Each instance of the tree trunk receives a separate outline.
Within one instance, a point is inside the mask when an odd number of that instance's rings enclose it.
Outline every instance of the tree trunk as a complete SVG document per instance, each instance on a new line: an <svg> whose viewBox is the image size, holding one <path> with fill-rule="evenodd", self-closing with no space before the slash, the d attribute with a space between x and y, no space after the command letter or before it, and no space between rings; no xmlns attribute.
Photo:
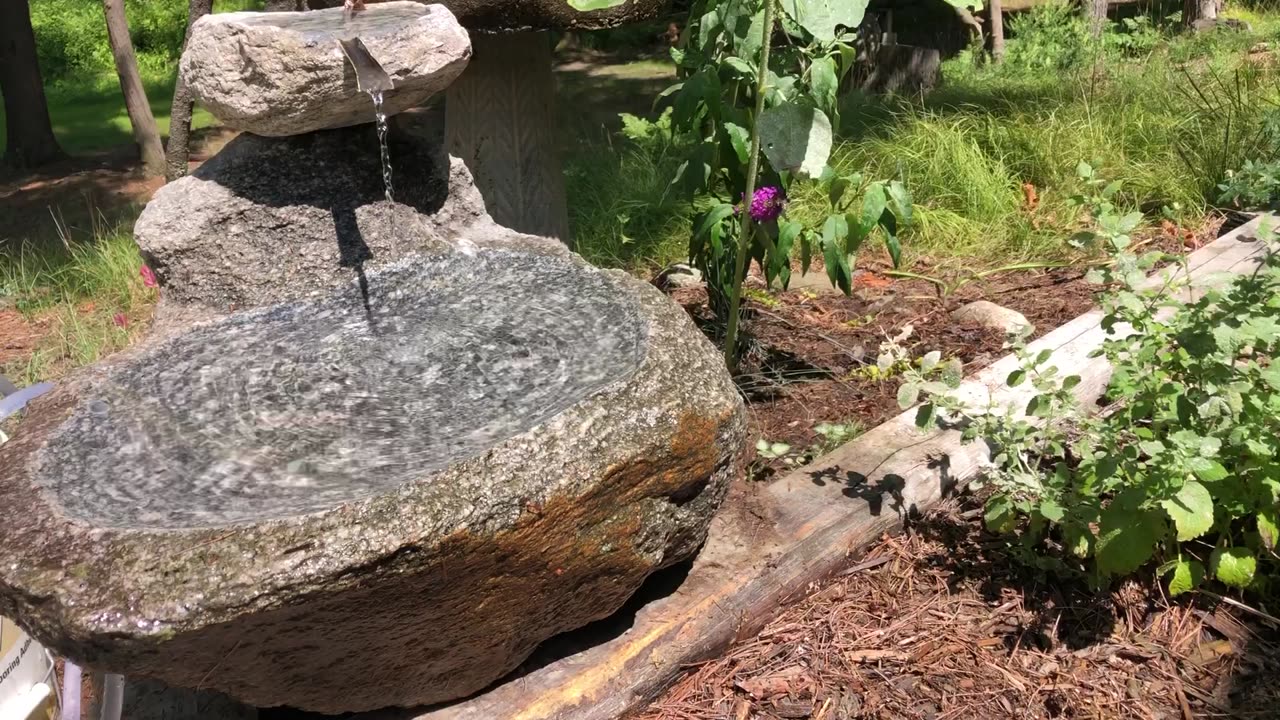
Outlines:
<svg viewBox="0 0 1280 720"><path fill-rule="evenodd" d="M170 130L166 154L166 180L172 181L187 174L189 165L191 124L194 102L189 90L180 72L175 84L171 111ZM212 11L212 0L190 0L187 30L183 46L184 51L191 32L191 28L196 20Z"/></svg>
<svg viewBox="0 0 1280 720"><path fill-rule="evenodd" d="M157 125L146 96L141 80L125 14L124 0L103 0L109 39L126 108L146 172L151 175L163 175L165 171L165 156Z"/></svg>
<svg viewBox="0 0 1280 720"><path fill-rule="evenodd" d="M30 17L28 0L0 0L0 92L3 96L6 124L6 146L4 162L12 167L28 168L60 158L64 155L53 133L36 51L35 39Z"/></svg>
<svg viewBox="0 0 1280 720"><path fill-rule="evenodd" d="M1091 35L1095 39L1101 38L1107 22L1107 16L1109 5L1109 0L1086 0Z"/></svg>
<svg viewBox="0 0 1280 720"><path fill-rule="evenodd" d="M992 58L994 63L998 64L1002 61L1005 50L1005 39L1003 29L1003 13L1001 0L988 0L989 6L991 49Z"/></svg>
<svg viewBox="0 0 1280 720"><path fill-rule="evenodd" d="M1212 28L1216 23L1218 11L1218 0L1185 0L1183 11L1183 21L1185 26L1198 30Z"/></svg>
<svg viewBox="0 0 1280 720"><path fill-rule="evenodd" d="M953 9L962 23L970 29L980 50L984 35L980 20L973 15L967 8L956 5L952 5Z"/></svg>

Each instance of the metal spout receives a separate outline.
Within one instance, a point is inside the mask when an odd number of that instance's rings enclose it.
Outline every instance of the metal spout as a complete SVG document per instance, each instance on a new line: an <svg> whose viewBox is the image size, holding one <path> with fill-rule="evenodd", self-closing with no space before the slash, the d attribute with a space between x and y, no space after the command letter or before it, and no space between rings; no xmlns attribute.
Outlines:
<svg viewBox="0 0 1280 720"><path fill-rule="evenodd" d="M370 53L358 36L347 39L340 39L339 43L348 61L356 73L357 86L359 91L371 94L377 94L394 89L393 82L388 74Z"/></svg>

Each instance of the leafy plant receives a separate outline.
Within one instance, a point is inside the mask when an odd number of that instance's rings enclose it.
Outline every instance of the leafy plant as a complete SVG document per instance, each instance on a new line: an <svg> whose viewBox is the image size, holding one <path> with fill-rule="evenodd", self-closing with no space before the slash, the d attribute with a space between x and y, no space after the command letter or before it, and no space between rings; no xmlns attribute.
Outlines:
<svg viewBox="0 0 1280 720"><path fill-rule="evenodd" d="M1244 209L1275 209L1280 206L1280 161L1262 162L1247 160L1239 171L1229 171L1224 182L1218 186L1221 191L1218 201L1223 204Z"/></svg>
<svg viewBox="0 0 1280 720"><path fill-rule="evenodd" d="M1065 70L1080 66L1088 60L1091 39L1087 21L1073 5L1063 2L1052 2L1035 6L1026 12L1010 16L1008 23L1011 35L1006 48L1005 65L1020 70L1043 71Z"/></svg>
<svg viewBox="0 0 1280 720"><path fill-rule="evenodd" d="M710 304L723 330L726 363L736 367L742 285L751 262L758 264L768 284L789 284L792 252L799 253L802 272L808 272L814 251L821 253L832 284L851 293L851 258L868 238L881 235L895 264L901 260L900 229L912 220L912 202L901 181L867 181L859 174L839 175L828 167L835 129L839 126L838 87L857 59L854 31L862 21L868 0L696 0L691 4L686 46L672 50L680 80L658 98L671 104L671 126L690 143L671 185L689 197L712 199L711 205L694 218L688 256L706 277ZM810 226L784 216L787 199L799 190L798 183L819 183L830 202L823 218ZM595 10L619 4L616 0L569 0L579 10ZM631 122L628 133L644 137L647 131Z"/></svg>
<svg viewBox="0 0 1280 720"><path fill-rule="evenodd" d="M1120 213L1109 199L1114 193L1082 163L1081 176L1094 191L1085 200L1096 226L1078 240L1107 247L1114 261L1089 273L1108 289L1100 297L1108 337L1099 352L1114 368L1105 396L1110 405L1097 415L1079 407L1073 391L1082 380L1054 367L1052 351L1029 352L1024 335L1010 340L1020 366L1006 378L1010 388L1029 384L1035 392L1024 409L973 408L928 378L924 369L908 371L899 400L908 407L924 396L916 418L923 428L940 418L963 427L965 441L983 439L995 448L984 484L992 490L984 516L990 529L1015 535L1025 557L1039 564L1077 571L1099 579L1130 574L1156 559L1172 594L1187 592L1208 577L1234 588L1259 588L1278 567L1276 551L1280 482L1280 256L1274 236L1265 232L1270 248L1258 270L1188 303L1186 258L1155 252L1137 256L1128 251L1128 233L1142 217ZM1153 285L1146 273L1160 263L1173 263Z"/></svg>

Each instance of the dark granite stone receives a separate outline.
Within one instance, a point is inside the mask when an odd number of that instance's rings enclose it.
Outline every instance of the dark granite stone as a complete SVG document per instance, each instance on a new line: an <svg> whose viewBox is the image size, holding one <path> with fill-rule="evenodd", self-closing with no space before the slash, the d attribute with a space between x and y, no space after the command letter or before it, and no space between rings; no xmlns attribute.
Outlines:
<svg viewBox="0 0 1280 720"><path fill-rule="evenodd" d="M681 310L650 285L621 273L595 270L552 242L476 236L474 254L406 260L367 274L368 307L354 280L321 297L234 315L128 352L69 379L31 406L16 437L0 449L0 614L19 618L40 641L87 666L182 687L218 691L255 707L286 705L328 713L436 703L475 693L518 666L541 641L615 612L651 573L694 554L744 457L746 411L716 352Z"/></svg>
<svg viewBox="0 0 1280 720"><path fill-rule="evenodd" d="M202 305L224 312L294 299L350 282L358 274L418 251L442 251L450 240L465 240L475 225L489 222L483 203L462 164L447 157L436 140L393 127L389 138L395 186L395 202L386 202L376 130L372 124L283 138L267 138L246 134L239 136L192 174L160 188L135 224L135 238L161 282L165 302Z"/></svg>

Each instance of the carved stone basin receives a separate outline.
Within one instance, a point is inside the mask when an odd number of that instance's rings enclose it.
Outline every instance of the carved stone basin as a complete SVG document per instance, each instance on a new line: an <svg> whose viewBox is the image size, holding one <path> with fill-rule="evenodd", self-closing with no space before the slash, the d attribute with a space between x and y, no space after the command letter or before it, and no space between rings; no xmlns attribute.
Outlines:
<svg viewBox="0 0 1280 720"><path fill-rule="evenodd" d="M314 304L295 303L246 314L189 333L118 372L97 387L48 442L38 481L59 501L68 516L102 528L157 529L215 527L312 513L386 492L486 450L558 414L612 382L624 381L641 365L646 330L633 304L624 302L608 276L560 258L488 253L450 256L396 268L379 276L367 310L355 289ZM434 489L447 496L453 487Z"/></svg>
<svg viewBox="0 0 1280 720"><path fill-rule="evenodd" d="M407 258L367 274L367 298L356 282L315 297L244 311L151 344L70 380L35 403L15 439L0 448L0 501L9 520L0 527L0 614L18 616L44 643L91 666L184 687L216 689L255 706L287 705L331 713L440 702L474 693L516 667L543 639L615 612L649 574L695 553L738 465L746 434L743 405L717 354L680 309L647 284L616 272L598 271L551 242L507 242L501 246L479 242L477 252Z"/></svg>

